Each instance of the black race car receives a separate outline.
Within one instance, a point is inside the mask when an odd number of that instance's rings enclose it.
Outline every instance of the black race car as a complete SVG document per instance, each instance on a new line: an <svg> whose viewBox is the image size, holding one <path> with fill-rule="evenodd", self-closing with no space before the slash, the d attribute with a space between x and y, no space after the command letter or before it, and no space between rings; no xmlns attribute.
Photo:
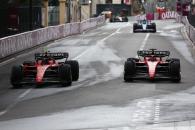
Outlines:
<svg viewBox="0 0 195 130"><path fill-rule="evenodd" d="M24 61L22 65L17 65L12 67L11 75L10 79L12 84L14 88L20 87L25 84L32 84L41 85L47 83L59 83L63 85L64 86L70 86L72 83L72 81L77 81L79 77L79 65L78 61L72 60L67 60L70 54L66 53L49 53L45 52L47 53L36 53L35 56L35 61ZM61 59L65 59L64 62L57 62L59 61L56 61Z"/></svg>
<svg viewBox="0 0 195 130"><path fill-rule="evenodd" d="M156 24L151 22L152 21L146 20L138 20L138 22L133 24L133 31L134 33L139 32L154 32L155 34L156 30Z"/></svg>
<svg viewBox="0 0 195 130"><path fill-rule="evenodd" d="M151 49L149 50L143 50L137 51L137 54L139 58L128 58L124 65L124 79L126 82L131 81L137 79L148 79L154 81L152 80L159 79L166 79L170 80L174 82L180 82L181 78L180 69L180 60L175 58L168 58L170 54L170 52L168 51L156 51L156 49Z"/></svg>

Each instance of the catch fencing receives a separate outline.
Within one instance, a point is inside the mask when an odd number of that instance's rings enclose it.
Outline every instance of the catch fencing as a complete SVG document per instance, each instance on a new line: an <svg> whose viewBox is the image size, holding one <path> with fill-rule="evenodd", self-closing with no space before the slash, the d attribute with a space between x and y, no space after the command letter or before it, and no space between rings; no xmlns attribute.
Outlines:
<svg viewBox="0 0 195 130"><path fill-rule="evenodd" d="M98 17L89 19L81 22L71 23L55 26L51 26L44 28L39 29L32 31L27 32L3 38L0 39L0 59L8 56L22 51L28 49L42 44L50 41L62 38L68 36L82 33L84 31L88 30L97 26L105 23L105 16L100 16Z"/></svg>

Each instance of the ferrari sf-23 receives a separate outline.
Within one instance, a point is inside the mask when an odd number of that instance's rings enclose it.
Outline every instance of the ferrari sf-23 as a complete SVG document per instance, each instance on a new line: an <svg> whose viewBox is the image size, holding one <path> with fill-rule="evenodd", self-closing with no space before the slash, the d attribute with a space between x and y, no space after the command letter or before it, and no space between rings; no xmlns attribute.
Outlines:
<svg viewBox="0 0 195 130"><path fill-rule="evenodd" d="M20 65L16 65L12 67L10 80L14 88L16 88L20 87L25 84L32 84L41 85L47 83L58 83L62 85L63 86L70 86L72 83L72 81L77 81L79 77L79 65L78 61L72 60L68 60L69 54L67 53L51 53L45 52L47 53L36 53L35 56L35 61L25 61ZM62 63L57 61L62 60Z"/></svg>
<svg viewBox="0 0 195 130"><path fill-rule="evenodd" d="M131 81L141 79L148 79L152 81L153 81L156 79L162 79L169 80L175 82L180 82L181 78L180 64L180 60L176 58L169 58L170 52L168 51L158 51L155 49L152 49L148 50L141 50L137 51L138 58L128 58L125 63L124 66L124 81L128 82Z"/></svg>

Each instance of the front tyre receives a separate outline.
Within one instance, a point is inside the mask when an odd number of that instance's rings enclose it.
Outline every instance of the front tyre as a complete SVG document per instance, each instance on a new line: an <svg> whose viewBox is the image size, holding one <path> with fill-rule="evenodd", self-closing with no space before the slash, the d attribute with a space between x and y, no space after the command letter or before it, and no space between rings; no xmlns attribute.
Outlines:
<svg viewBox="0 0 195 130"><path fill-rule="evenodd" d="M153 31L151 32L156 33L156 24L154 23L151 24L152 26Z"/></svg>
<svg viewBox="0 0 195 130"><path fill-rule="evenodd" d="M137 25L135 22L133 25L133 32L136 33Z"/></svg>
<svg viewBox="0 0 195 130"><path fill-rule="evenodd" d="M73 81L77 81L79 78L79 65L78 61L74 60L69 60L71 61L67 61L64 63L70 65L71 68L72 78Z"/></svg>
<svg viewBox="0 0 195 130"><path fill-rule="evenodd" d="M59 65L58 72L60 81L63 87L64 86L71 86L72 82L72 78L71 69L70 65L61 65L60 67Z"/></svg>
<svg viewBox="0 0 195 130"><path fill-rule="evenodd" d="M135 62L133 60L129 60L125 62L124 67L124 81L127 82L128 82L133 80L133 76L135 73L136 72L135 67Z"/></svg>
<svg viewBox="0 0 195 130"><path fill-rule="evenodd" d="M171 80L174 82L180 82L181 80L181 73L180 64L180 60L178 59L170 59L169 64L169 71L171 76Z"/></svg>
<svg viewBox="0 0 195 130"><path fill-rule="evenodd" d="M17 66L14 66L12 67L10 80L13 87L13 88L17 88L22 87L22 82L21 84L23 77L23 69L21 65Z"/></svg>

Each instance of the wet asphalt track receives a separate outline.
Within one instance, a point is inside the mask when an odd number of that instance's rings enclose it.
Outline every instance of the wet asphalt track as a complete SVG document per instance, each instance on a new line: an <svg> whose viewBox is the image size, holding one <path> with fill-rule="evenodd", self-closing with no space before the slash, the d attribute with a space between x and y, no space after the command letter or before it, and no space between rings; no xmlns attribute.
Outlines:
<svg viewBox="0 0 195 130"><path fill-rule="evenodd" d="M131 103L136 106L136 103L140 102L151 101L152 107L147 108L151 110L143 113L144 109L140 109L140 111L136 111L136 107L132 112L138 115L131 117L135 124L139 122L146 124L187 120L193 120L195 116L195 100L194 96L195 78L195 65L190 55L189 42L185 39L180 31L182 25L174 22L174 20L169 20L167 21L157 21L157 33L132 33L132 27L133 21L126 23L107 23L106 25L82 34L58 40L46 47L49 50L53 52L66 51L70 53L70 58L78 60L80 63L80 78L78 82L74 82L72 87L66 88L56 85L45 86L38 88L35 86L25 86L20 89L12 89L9 80L11 67L16 64L20 64L25 60L32 60L34 52L38 52L43 50L43 48L36 49L31 52L13 58L9 61L0 64L0 120L3 121L17 119L21 119L27 117L34 117L48 115L65 111L72 110L93 106L100 106L105 105L122 108ZM170 50L172 58L180 58L181 62L182 79L181 83L174 83L167 81L159 81L155 82L145 81L135 81L131 83L125 83L123 80L123 64L127 57L136 57L136 51L140 49L147 49L149 48L156 48L160 50ZM150 116L144 120L139 117L144 117L146 114ZM156 109L158 106L158 113Z"/></svg>

